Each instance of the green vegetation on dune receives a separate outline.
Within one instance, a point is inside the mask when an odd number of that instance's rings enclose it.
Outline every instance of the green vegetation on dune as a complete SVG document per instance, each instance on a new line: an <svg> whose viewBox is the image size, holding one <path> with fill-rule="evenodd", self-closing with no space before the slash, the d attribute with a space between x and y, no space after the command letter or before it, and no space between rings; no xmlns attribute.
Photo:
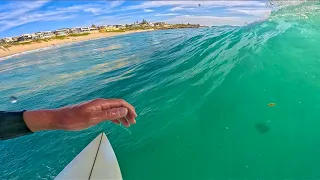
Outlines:
<svg viewBox="0 0 320 180"><path fill-rule="evenodd" d="M90 34L91 33L83 33L79 34L70 34L67 36L75 37L82 36L86 36Z"/></svg>
<svg viewBox="0 0 320 180"><path fill-rule="evenodd" d="M124 32L127 30L121 29L115 29L111 30L100 30L99 32L105 33L106 31L106 33L111 32Z"/></svg>
<svg viewBox="0 0 320 180"><path fill-rule="evenodd" d="M66 36L57 36L52 39L56 39L61 40L66 39Z"/></svg>
<svg viewBox="0 0 320 180"><path fill-rule="evenodd" d="M30 41L26 41L28 42L21 42L17 44L23 45L27 45L33 43Z"/></svg>

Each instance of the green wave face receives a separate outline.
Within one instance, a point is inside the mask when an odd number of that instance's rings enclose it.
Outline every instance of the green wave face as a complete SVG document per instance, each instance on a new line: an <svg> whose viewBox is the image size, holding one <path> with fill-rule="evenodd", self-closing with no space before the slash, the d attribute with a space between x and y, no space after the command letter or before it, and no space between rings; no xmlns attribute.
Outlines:
<svg viewBox="0 0 320 180"><path fill-rule="evenodd" d="M0 110L12 110L50 108L56 108L100 97L105 98L124 98L135 106L139 116L136 125L127 129L107 122L81 132L42 132L18 139L0 143L1 179L53 179L74 156L79 152L100 132L106 132L117 156L124 179L169 179L193 179L197 180L208 179L319 179L320 145L319 147L320 73L320 6L318 2L308 2L287 6L276 1L269 5L274 9L269 18L240 28L228 26L197 29L167 30L133 34L84 42L72 45L23 55L0 61ZM10 96L15 96L18 100L15 104L10 103Z"/></svg>

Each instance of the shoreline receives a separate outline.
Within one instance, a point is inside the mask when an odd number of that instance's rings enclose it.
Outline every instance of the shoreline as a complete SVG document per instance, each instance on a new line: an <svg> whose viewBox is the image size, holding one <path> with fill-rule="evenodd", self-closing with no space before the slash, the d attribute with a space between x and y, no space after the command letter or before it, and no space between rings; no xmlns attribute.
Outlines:
<svg viewBox="0 0 320 180"><path fill-rule="evenodd" d="M143 32L153 31L155 29L149 29L147 30L135 30L123 32L102 32L94 33L84 36L73 37L71 36L67 36L67 38L62 40L56 39L45 42L39 42L41 43L34 42L30 44L22 45L16 45L9 47L10 51L6 51L0 48L0 61L2 61L14 56L31 52L38 50L45 49L58 46L59 47L63 45L70 45L76 43L93 40L110 37L121 35L136 33Z"/></svg>

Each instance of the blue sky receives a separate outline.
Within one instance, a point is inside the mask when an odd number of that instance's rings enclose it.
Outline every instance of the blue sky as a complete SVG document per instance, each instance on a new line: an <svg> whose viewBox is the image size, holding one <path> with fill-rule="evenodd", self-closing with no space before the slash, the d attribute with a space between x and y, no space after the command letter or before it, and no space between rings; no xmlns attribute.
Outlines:
<svg viewBox="0 0 320 180"><path fill-rule="evenodd" d="M266 8L265 1L260 0L254 1L248 1L244 0L236 1L199 1L195 0L179 1L138 1L134 0L124 1L120 0L116 1L96 1L74 0L69 1L59 0L58 1L50 0L32 1L26 0L16 1L2 0L0 3L0 37L15 36L25 33L29 33L48 30L53 30L65 27L89 26L93 23L97 25L118 24L130 24L136 21L141 21L143 18L151 22L162 21L169 23L193 23L212 26L213 25L241 25L263 19L269 16L270 10Z"/></svg>

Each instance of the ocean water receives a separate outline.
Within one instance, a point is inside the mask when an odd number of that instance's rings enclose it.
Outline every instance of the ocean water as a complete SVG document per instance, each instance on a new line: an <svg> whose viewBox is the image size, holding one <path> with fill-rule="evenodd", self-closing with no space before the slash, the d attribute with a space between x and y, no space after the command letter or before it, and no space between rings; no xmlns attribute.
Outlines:
<svg viewBox="0 0 320 180"><path fill-rule="evenodd" d="M320 4L315 2L289 7L273 12L268 20L241 27L217 27L198 29L185 29L158 31L139 33L83 42L67 46L54 48L13 57L0 62L0 110L17 110L61 107L100 97L105 98L124 98L136 107L138 115L137 124L127 129L107 122L80 132L53 131L36 133L32 135L6 141L0 142L0 179L52 179L96 136L101 132L106 132L117 156L124 179L134 180L191 179L199 180L206 179L320 179L320 82ZM10 103L10 96L18 97L16 103Z"/></svg>

